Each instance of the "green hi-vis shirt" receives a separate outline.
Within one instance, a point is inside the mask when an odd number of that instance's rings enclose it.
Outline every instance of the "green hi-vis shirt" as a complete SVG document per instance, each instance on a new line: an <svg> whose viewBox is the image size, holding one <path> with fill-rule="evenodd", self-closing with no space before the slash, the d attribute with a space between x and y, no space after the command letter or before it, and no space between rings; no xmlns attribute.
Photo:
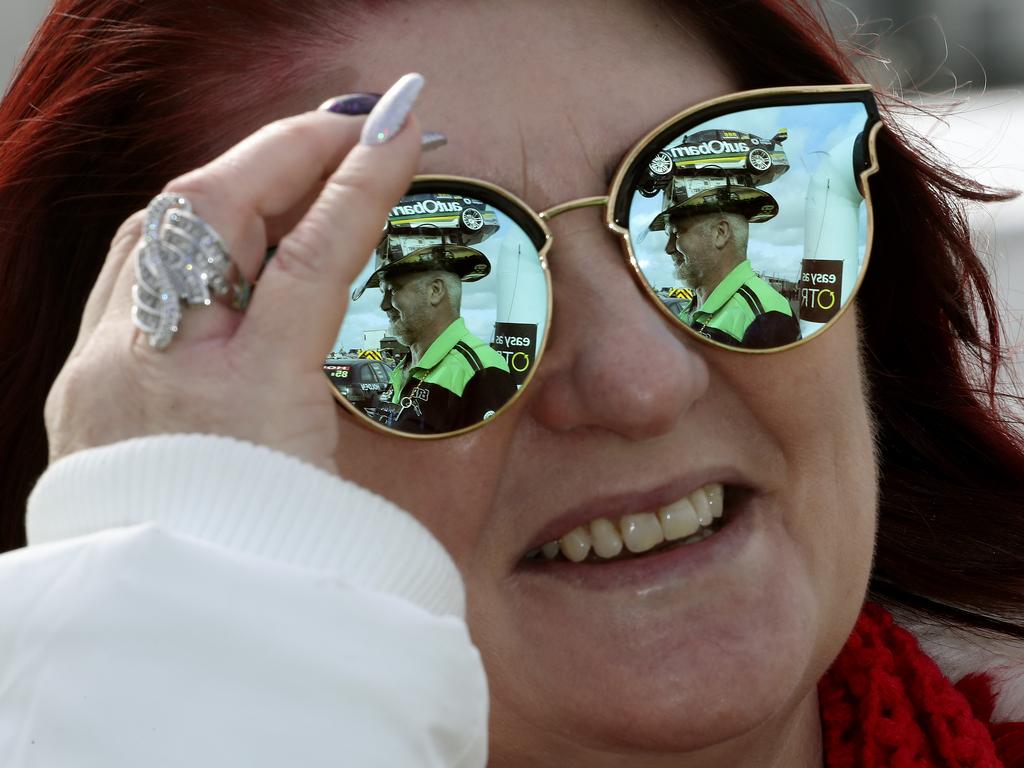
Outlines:
<svg viewBox="0 0 1024 768"><path fill-rule="evenodd" d="M382 421L393 428L416 433L427 434L459 430L490 417L515 394L517 389L503 356L468 331L461 316L451 324L431 345L416 365L410 368L408 356L390 375L390 384L382 398L386 405L380 409Z"/></svg>
<svg viewBox="0 0 1024 768"><path fill-rule="evenodd" d="M699 308L695 296L680 313L680 318L701 335L727 345L749 348L768 348L786 345L800 339L799 324L788 301L769 284L754 273L749 260L744 260L734 267L714 289Z"/></svg>

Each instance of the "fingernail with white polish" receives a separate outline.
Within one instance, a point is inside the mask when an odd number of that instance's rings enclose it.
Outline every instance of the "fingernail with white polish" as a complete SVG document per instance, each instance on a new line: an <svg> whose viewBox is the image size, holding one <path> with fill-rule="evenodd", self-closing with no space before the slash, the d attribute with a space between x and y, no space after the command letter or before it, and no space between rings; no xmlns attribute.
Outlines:
<svg viewBox="0 0 1024 768"><path fill-rule="evenodd" d="M422 134L421 144L421 148L424 152L440 148L447 144L447 138L445 134L433 131L427 131Z"/></svg>
<svg viewBox="0 0 1024 768"><path fill-rule="evenodd" d="M424 84L424 79L420 74L412 73L403 76L386 92L370 113L363 127L361 138L361 143L369 145L378 145L386 143L395 137L401 130Z"/></svg>

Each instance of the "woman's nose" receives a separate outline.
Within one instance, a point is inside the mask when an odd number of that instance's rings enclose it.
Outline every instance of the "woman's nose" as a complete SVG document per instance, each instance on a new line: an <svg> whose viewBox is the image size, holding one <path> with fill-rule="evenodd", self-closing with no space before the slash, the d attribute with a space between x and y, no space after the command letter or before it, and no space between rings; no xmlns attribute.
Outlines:
<svg viewBox="0 0 1024 768"><path fill-rule="evenodd" d="M554 288L554 307L548 344L536 376L530 408L535 418L550 429L569 430L581 427L601 427L633 440L651 438L672 430L708 388L709 374L707 364L695 345L656 305L638 284L617 240L591 218L597 211L579 212L551 224L556 238L549 256Z"/></svg>

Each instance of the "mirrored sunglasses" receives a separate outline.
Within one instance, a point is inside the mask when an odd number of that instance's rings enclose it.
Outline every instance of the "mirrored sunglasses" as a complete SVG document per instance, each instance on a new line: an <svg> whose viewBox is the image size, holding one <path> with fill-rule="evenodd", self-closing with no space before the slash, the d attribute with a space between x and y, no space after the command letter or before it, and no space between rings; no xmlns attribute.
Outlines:
<svg viewBox="0 0 1024 768"><path fill-rule="evenodd" d="M701 342L739 353L772 353L786 350L819 336L851 306L868 264L873 220L866 178L876 171L875 138L882 123L869 85L845 85L748 91L706 102L671 117L638 142L619 165L607 196L574 200L538 214L513 194L486 181L452 176L420 176L390 213L380 242L353 284L349 308L323 369L337 399L365 423L398 435L420 438L448 437L471 430L500 415L528 385L541 359L551 326L552 287L547 258L554 238L546 222L558 214L585 206L604 206L607 227L618 237L641 290L667 319Z"/></svg>

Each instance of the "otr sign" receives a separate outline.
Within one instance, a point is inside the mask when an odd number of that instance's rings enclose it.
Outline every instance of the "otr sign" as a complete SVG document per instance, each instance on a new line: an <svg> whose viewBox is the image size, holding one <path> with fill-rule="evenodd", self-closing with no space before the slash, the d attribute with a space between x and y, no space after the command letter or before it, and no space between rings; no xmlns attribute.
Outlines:
<svg viewBox="0 0 1024 768"><path fill-rule="evenodd" d="M842 274L843 262L836 260L814 260L808 259L803 261L801 278L799 286L800 306L800 319L825 324L839 312L842 292Z"/></svg>
<svg viewBox="0 0 1024 768"><path fill-rule="evenodd" d="M536 355L536 342L537 328L536 324L512 323L500 323L495 323L495 334L494 341L491 346L503 356L517 386L521 386L532 368Z"/></svg>

